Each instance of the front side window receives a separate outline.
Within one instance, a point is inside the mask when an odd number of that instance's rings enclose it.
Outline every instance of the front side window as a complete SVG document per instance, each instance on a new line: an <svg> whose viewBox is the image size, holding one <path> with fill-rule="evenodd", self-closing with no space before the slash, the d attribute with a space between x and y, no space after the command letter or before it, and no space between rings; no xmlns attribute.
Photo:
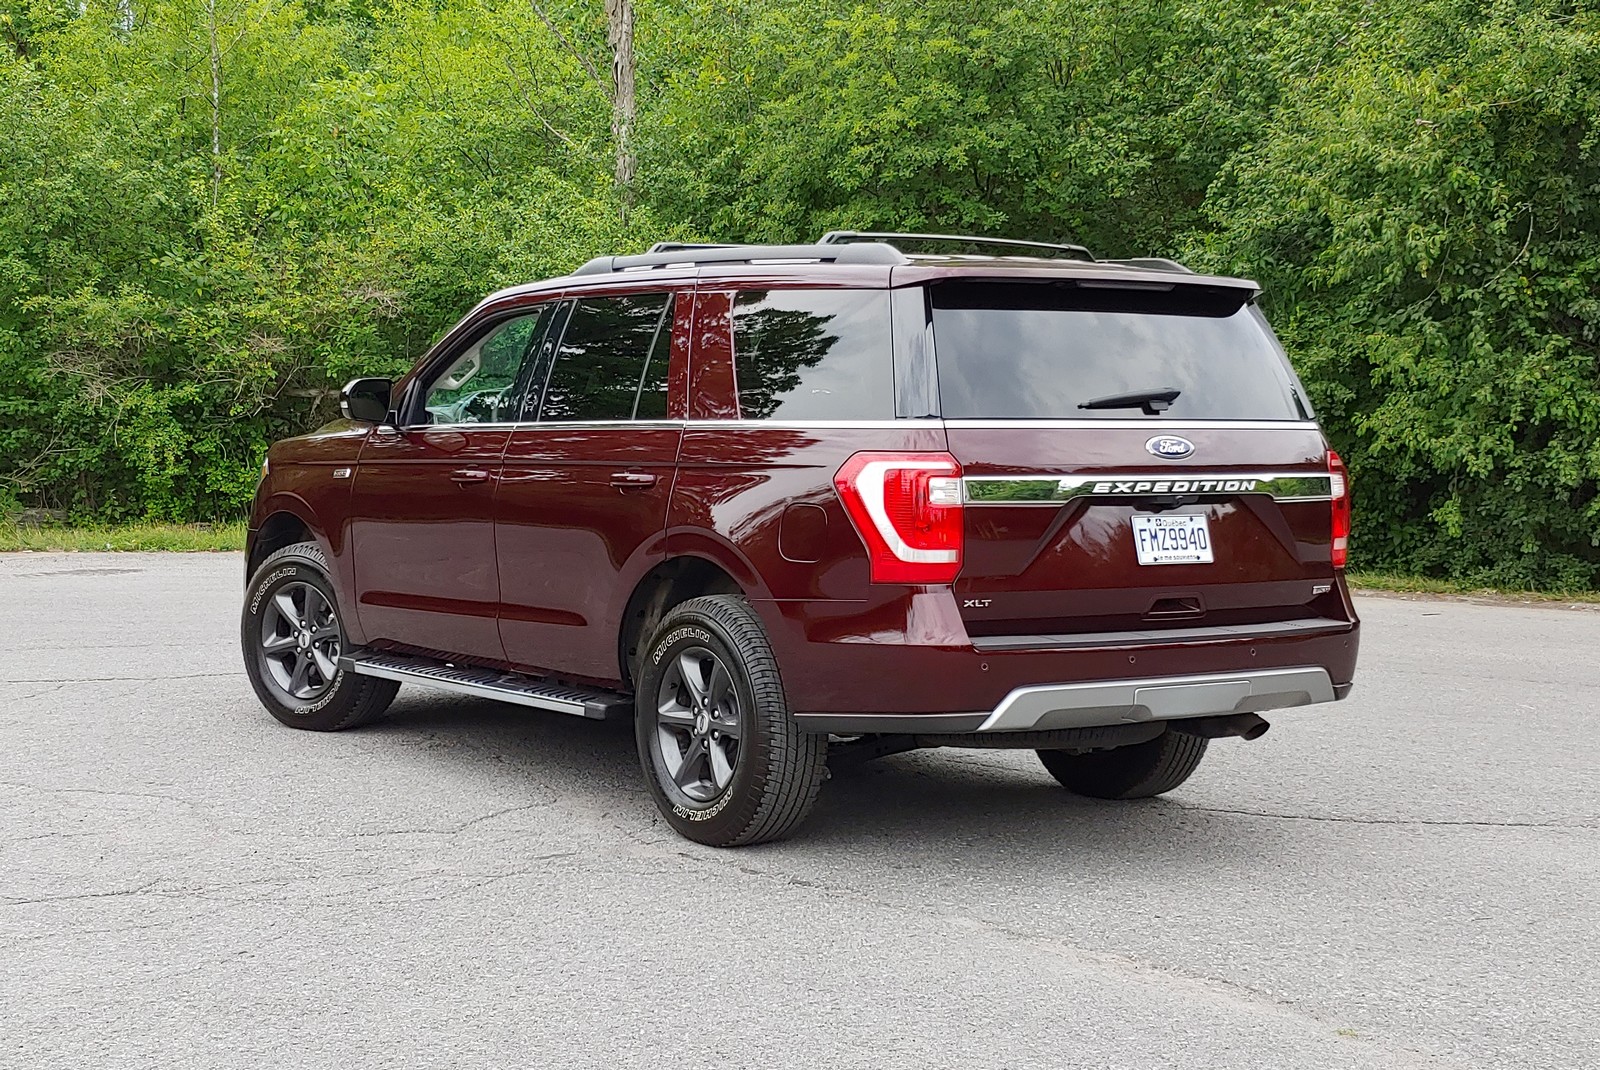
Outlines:
<svg viewBox="0 0 1600 1070"><path fill-rule="evenodd" d="M572 310L548 376L538 417L541 422L609 421L664 418L666 414L666 388L670 327L670 294L654 293L580 299Z"/></svg>
<svg viewBox="0 0 1600 1070"><path fill-rule="evenodd" d="M433 378L425 394L422 423L437 425L476 424L514 422L518 417L516 382L519 370L538 341L546 309L541 310L499 323L469 346Z"/></svg>
<svg viewBox="0 0 1600 1070"><path fill-rule="evenodd" d="M739 292L733 307L734 360L741 418L794 420L893 419L893 368L888 290L809 289Z"/></svg>

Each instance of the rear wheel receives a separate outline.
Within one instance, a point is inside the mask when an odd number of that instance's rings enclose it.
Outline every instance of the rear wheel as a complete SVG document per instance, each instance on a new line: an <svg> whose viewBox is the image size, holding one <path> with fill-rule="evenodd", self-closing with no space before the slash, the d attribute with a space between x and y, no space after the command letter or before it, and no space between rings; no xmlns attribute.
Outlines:
<svg viewBox="0 0 1600 1070"><path fill-rule="evenodd" d="M1110 750L1079 753L1057 750L1038 750L1037 754L1045 768L1059 783L1073 793L1094 798L1120 800L1152 797L1177 788L1189 778L1205 754L1208 741L1204 738L1169 730L1147 742Z"/></svg>
<svg viewBox="0 0 1600 1070"><path fill-rule="evenodd" d="M760 620L741 597L721 595L690 599L667 613L648 646L637 684L636 739L650 791L667 822L684 837L710 846L740 846L778 839L796 829L810 811L825 772L827 737L801 731L792 719L773 655Z"/></svg>
<svg viewBox="0 0 1600 1070"><path fill-rule="evenodd" d="M329 731L353 727L376 718L385 710L398 690L398 683L352 673L339 666L346 640L325 556L315 543L302 543L283 548L269 556L258 569L249 586L241 623L241 642L247 674L264 707L282 723L301 729Z"/></svg>

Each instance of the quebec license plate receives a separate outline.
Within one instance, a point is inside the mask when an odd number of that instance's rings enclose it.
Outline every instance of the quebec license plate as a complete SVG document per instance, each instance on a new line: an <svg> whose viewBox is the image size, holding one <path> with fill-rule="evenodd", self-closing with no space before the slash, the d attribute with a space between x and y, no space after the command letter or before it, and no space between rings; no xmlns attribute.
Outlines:
<svg viewBox="0 0 1600 1070"><path fill-rule="evenodd" d="M1153 565L1187 563L1212 563L1214 559L1206 515L1136 515L1132 517L1132 528L1138 562L1142 565Z"/></svg>

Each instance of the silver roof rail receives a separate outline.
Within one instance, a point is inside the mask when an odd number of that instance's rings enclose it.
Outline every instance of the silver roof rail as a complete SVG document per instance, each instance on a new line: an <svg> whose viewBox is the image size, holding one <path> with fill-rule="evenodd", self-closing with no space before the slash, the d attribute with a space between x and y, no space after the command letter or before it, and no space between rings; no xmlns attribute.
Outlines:
<svg viewBox="0 0 1600 1070"><path fill-rule="evenodd" d="M881 243L865 243L845 245L675 245L671 243L657 243L669 246L663 250L628 256L604 256L591 259L571 273L574 277L644 269L712 264L758 263L786 261L868 265L896 265L910 262L901 252L889 245Z"/></svg>
<svg viewBox="0 0 1600 1070"><path fill-rule="evenodd" d="M821 245L841 245L859 243L885 243L898 248L908 244L967 247L963 249L936 248L928 251L954 253L974 248L1017 250L1009 255L1046 255L1088 261L1096 260L1087 248L1081 245L974 236L888 232L831 231L818 240Z"/></svg>

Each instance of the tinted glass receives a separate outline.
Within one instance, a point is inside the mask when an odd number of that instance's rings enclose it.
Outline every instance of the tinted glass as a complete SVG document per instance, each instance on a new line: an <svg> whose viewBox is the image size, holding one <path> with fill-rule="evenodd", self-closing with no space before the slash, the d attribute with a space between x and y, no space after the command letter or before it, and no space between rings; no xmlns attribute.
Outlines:
<svg viewBox="0 0 1600 1070"><path fill-rule="evenodd" d="M930 287L941 409L946 418L1081 418L1174 420L1188 419L1295 420L1310 416L1278 342L1255 307L1243 303L1246 293L1232 288L1158 284L1148 289L1095 288L1071 283L1047 284L953 283ZM1148 416L1136 401L1120 407L1082 408L1086 402L1163 389L1180 392L1163 413Z"/></svg>
<svg viewBox="0 0 1600 1070"><path fill-rule="evenodd" d="M737 294L734 309L734 351L741 417L745 419L890 419L894 418L892 353L890 343L888 290L831 290L749 291Z"/></svg>
<svg viewBox="0 0 1600 1070"><path fill-rule="evenodd" d="M430 424L458 424L514 422L518 419L515 384L520 368L539 338L542 319L547 310L541 310L500 323L463 351L433 378L424 398L422 422Z"/></svg>
<svg viewBox="0 0 1600 1070"><path fill-rule="evenodd" d="M649 379L647 366L670 296L665 294L644 294L580 300L574 307L551 367L540 411L539 421L600 421L633 419L642 383ZM663 396L659 404L652 398L648 407L664 414L665 367L659 377ZM664 366L667 360L667 348L661 347L657 360Z"/></svg>
<svg viewBox="0 0 1600 1070"><path fill-rule="evenodd" d="M668 377L671 355L671 339L674 316L673 307L669 305L659 331L656 336L641 385L635 416L639 420L662 420L668 417Z"/></svg>

